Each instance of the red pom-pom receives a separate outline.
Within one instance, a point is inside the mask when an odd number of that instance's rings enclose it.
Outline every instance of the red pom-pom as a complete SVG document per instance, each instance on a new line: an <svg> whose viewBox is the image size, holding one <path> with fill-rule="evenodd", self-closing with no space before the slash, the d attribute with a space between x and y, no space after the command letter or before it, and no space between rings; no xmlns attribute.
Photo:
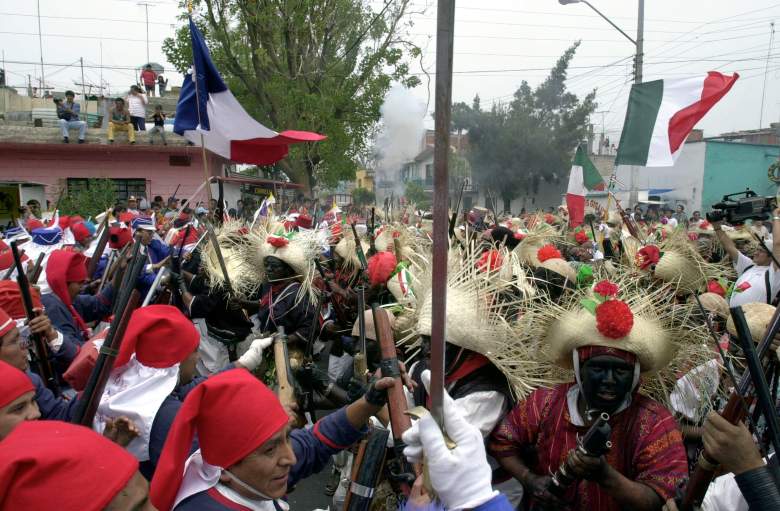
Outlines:
<svg viewBox="0 0 780 511"><path fill-rule="evenodd" d="M514 238L520 241L522 241L526 236L526 234L520 232L516 232L514 235Z"/></svg>
<svg viewBox="0 0 780 511"><path fill-rule="evenodd" d="M551 214L548 213L544 215L544 219L546 223L551 224L555 223L555 217Z"/></svg>
<svg viewBox="0 0 780 511"><path fill-rule="evenodd" d="M401 233L399 232L401 231L395 231L392 233L392 237L395 238L400 238Z"/></svg>
<svg viewBox="0 0 780 511"><path fill-rule="evenodd" d="M483 253L476 265L480 271L494 271L501 267L503 263L503 258L499 251L492 249Z"/></svg>
<svg viewBox="0 0 780 511"><path fill-rule="evenodd" d="M717 294L725 298L726 294L726 290L719 282L715 280L710 280L707 285L707 291L713 293Z"/></svg>
<svg viewBox="0 0 780 511"><path fill-rule="evenodd" d="M699 229L704 230L709 229L711 226L710 222L703 220L699 225Z"/></svg>
<svg viewBox="0 0 780 511"><path fill-rule="evenodd" d="M640 249L637 253L636 257L638 266L643 270L647 269L649 266L657 264L660 259L660 250L657 246L653 245L649 245Z"/></svg>
<svg viewBox="0 0 780 511"><path fill-rule="evenodd" d="M625 302L618 300L607 300L596 307L596 325L599 332L605 337L612 339L619 339L628 335L633 327L634 321L634 317L630 308Z"/></svg>
<svg viewBox="0 0 780 511"><path fill-rule="evenodd" d="M605 298L612 297L616 297L619 292L619 286L607 280L602 280L595 285L593 289L595 293L600 295Z"/></svg>
<svg viewBox="0 0 780 511"><path fill-rule="evenodd" d="M575 240L578 244L582 244L586 243L590 241L590 239L585 231L581 230L575 233Z"/></svg>
<svg viewBox="0 0 780 511"><path fill-rule="evenodd" d="M267 236L267 242L274 247L279 248L285 247L289 244L289 240L287 238L276 236Z"/></svg>
<svg viewBox="0 0 780 511"><path fill-rule="evenodd" d="M690 241L697 241L699 237L699 234L694 232L688 232L687 234Z"/></svg>
<svg viewBox="0 0 780 511"><path fill-rule="evenodd" d="M385 284L387 282L397 266L397 261L395 255L391 252L384 251L386 252L378 252L369 259L367 271L369 278L369 282L373 285Z"/></svg>
<svg viewBox="0 0 780 511"><path fill-rule="evenodd" d="M553 244L548 244L539 249L537 253L537 257L540 262L543 262L550 259L559 258L563 258L560 252Z"/></svg>

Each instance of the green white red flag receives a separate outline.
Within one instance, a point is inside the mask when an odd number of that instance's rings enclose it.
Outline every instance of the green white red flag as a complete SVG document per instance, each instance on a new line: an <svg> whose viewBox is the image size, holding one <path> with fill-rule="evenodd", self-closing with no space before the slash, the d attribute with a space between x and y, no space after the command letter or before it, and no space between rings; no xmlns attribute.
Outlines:
<svg viewBox="0 0 780 511"><path fill-rule="evenodd" d="M582 146L578 146L572 165L566 197L570 226L575 227L580 225L584 222L585 197L588 190L605 190L605 184L603 179L598 170L589 158L586 149Z"/></svg>
<svg viewBox="0 0 780 511"><path fill-rule="evenodd" d="M615 165L632 165L652 167L664 167L673 166L690 132L715 104L727 94L739 77L737 73L731 76L715 72L709 72L706 77L702 77L668 80L659 80L633 85L630 95L626 117L616 158Z"/></svg>

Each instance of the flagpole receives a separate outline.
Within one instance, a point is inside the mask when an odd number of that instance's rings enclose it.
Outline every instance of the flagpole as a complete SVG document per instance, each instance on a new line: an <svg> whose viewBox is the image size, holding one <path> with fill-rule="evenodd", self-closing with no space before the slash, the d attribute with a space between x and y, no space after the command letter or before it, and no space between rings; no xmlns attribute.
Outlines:
<svg viewBox="0 0 780 511"><path fill-rule="evenodd" d="M200 139L203 167L209 205L213 197L210 186L210 175L204 139L201 126L200 105L201 107L198 83L198 78L193 49L193 55L192 66L196 97L198 121L198 127L200 135ZM191 18L192 12L192 0L189 0L187 5L190 22L192 22Z"/></svg>

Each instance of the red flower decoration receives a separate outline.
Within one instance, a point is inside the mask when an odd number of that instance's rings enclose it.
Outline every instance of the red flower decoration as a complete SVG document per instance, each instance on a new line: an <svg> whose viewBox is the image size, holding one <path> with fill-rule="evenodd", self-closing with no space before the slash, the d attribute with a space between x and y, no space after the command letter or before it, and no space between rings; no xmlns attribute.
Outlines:
<svg viewBox="0 0 780 511"><path fill-rule="evenodd" d="M725 298L726 294L726 290L719 282L715 280L710 280L707 285L707 291L718 295Z"/></svg>
<svg viewBox="0 0 780 511"><path fill-rule="evenodd" d="M547 213L544 217L546 223L551 224L553 224L555 221L555 217L551 214Z"/></svg>
<svg viewBox="0 0 780 511"><path fill-rule="evenodd" d="M578 244L582 244L586 243L590 241L590 239L585 231L581 230L575 233L575 240Z"/></svg>
<svg viewBox="0 0 780 511"><path fill-rule="evenodd" d="M287 238L275 236L267 236L267 242L274 247L279 248L285 247L289 244L289 240Z"/></svg>
<svg viewBox="0 0 780 511"><path fill-rule="evenodd" d="M705 220L699 224L699 229L704 230L709 229L711 226L710 222L709 222Z"/></svg>
<svg viewBox="0 0 780 511"><path fill-rule="evenodd" d="M526 234L520 232L516 232L515 234L514 232L514 238L520 241L522 241L526 236Z"/></svg>
<svg viewBox="0 0 780 511"><path fill-rule="evenodd" d="M634 317L630 308L625 302L618 300L607 300L596 307L596 322L597 330L605 337L612 339L620 339L628 335L633 327L634 321Z"/></svg>
<svg viewBox="0 0 780 511"><path fill-rule="evenodd" d="M395 231L392 233L392 237L395 238L399 238L401 234L400 231Z"/></svg>
<svg viewBox="0 0 780 511"><path fill-rule="evenodd" d="M619 292L619 286L607 280L602 280L595 285L593 289L595 293L600 295L605 298L612 297L616 297Z"/></svg>
<svg viewBox="0 0 780 511"><path fill-rule="evenodd" d="M547 244L538 250L537 255L538 260L541 262L551 259L558 258L562 258L560 251L552 244Z"/></svg>
<svg viewBox="0 0 780 511"><path fill-rule="evenodd" d="M481 271L494 271L501 267L503 263L503 258L497 250L493 249L484 252L476 264L477 268Z"/></svg>
<svg viewBox="0 0 780 511"><path fill-rule="evenodd" d="M697 241L699 237L698 233L692 232L688 232L687 234L690 241Z"/></svg>
<svg viewBox="0 0 780 511"><path fill-rule="evenodd" d="M654 245L649 245L640 249L637 253L636 257L638 266L643 270L647 269L649 266L657 264L660 259L660 249Z"/></svg>
<svg viewBox="0 0 780 511"><path fill-rule="evenodd" d="M391 252L378 252L368 260L368 265L367 272L371 285L377 285L384 284L387 282L397 266L397 261L395 255Z"/></svg>

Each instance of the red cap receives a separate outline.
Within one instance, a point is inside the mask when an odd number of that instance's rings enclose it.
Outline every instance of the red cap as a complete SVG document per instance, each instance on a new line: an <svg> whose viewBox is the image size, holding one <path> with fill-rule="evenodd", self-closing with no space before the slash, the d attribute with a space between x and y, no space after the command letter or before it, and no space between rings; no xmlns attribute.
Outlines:
<svg viewBox="0 0 780 511"><path fill-rule="evenodd" d="M70 229L73 234L76 241L82 243L92 235L89 230L83 222L71 225Z"/></svg>
<svg viewBox="0 0 780 511"><path fill-rule="evenodd" d="M134 310L123 339L120 350L115 362L115 367L120 367L128 363L133 353L136 353L137 360L147 367L166 368L181 362L198 348L199 340L199 333L190 320L186 318L178 308L170 305L151 305Z"/></svg>
<svg viewBox="0 0 780 511"><path fill-rule="evenodd" d="M30 217L26 222L26 229L29 233L30 232L36 229L42 228L46 227L45 226L42 221L32 217Z"/></svg>
<svg viewBox="0 0 780 511"><path fill-rule="evenodd" d="M113 226L109 228L109 247L112 249L119 250L132 241L132 233L130 227Z"/></svg>
<svg viewBox="0 0 780 511"><path fill-rule="evenodd" d="M83 223L84 221L83 217L82 217L78 215L72 215L68 217L65 218L68 218L68 226L70 227L74 227L72 226L79 223Z"/></svg>
<svg viewBox="0 0 780 511"><path fill-rule="evenodd" d="M0 444L0 458L3 462L0 466L0 509L63 509L78 509L82 511L98 511L104 509L125 486L137 471L139 462L128 452L90 429L58 421L25 421L17 426Z"/></svg>
<svg viewBox="0 0 780 511"><path fill-rule="evenodd" d="M178 230L171 241L171 245L178 248L179 247L187 232L186 226ZM199 234L197 230L193 226L189 230L189 234L187 234L187 239L184 240L184 246L197 242L199 238Z"/></svg>
<svg viewBox="0 0 780 511"><path fill-rule="evenodd" d="M119 221L124 223L128 226L136 216L133 213L125 211L119 215Z"/></svg>
<svg viewBox="0 0 780 511"><path fill-rule="evenodd" d="M2 240L0 240L0 270L6 270L15 264L11 247ZM22 262L26 261L29 259L26 254L22 253Z"/></svg>
<svg viewBox="0 0 780 511"><path fill-rule="evenodd" d="M197 433L203 459L209 464L227 469L240 461L282 429L290 419L275 394L245 369L233 369L212 376L194 388L186 397L171 427L151 484L150 500L157 509L170 511L181 485L185 462L189 456L193 438Z"/></svg>
<svg viewBox="0 0 780 511"><path fill-rule="evenodd" d="M2 280L0 283L0 306L12 319L22 319L26 318L26 313L22 299L20 288L18 282L13 280ZM39 289L29 286L30 291L33 304L33 308L42 308Z"/></svg>
<svg viewBox="0 0 780 511"><path fill-rule="evenodd" d="M368 264L367 271L370 283L373 285L385 284L387 282L397 266L397 261L395 255L391 252L384 251L386 252L378 252L368 260Z"/></svg>
<svg viewBox="0 0 780 511"><path fill-rule="evenodd" d="M64 216L59 216L58 221L58 226L62 229L64 230L66 228L70 225L70 216L66 216L62 215Z"/></svg>
<svg viewBox="0 0 780 511"><path fill-rule="evenodd" d="M25 373L3 361L0 361L0 408L4 407L27 392L34 392L35 390L31 380Z"/></svg>
<svg viewBox="0 0 780 511"><path fill-rule="evenodd" d="M14 319L4 310L0 307L0 337L4 336L16 327L16 323Z"/></svg>

